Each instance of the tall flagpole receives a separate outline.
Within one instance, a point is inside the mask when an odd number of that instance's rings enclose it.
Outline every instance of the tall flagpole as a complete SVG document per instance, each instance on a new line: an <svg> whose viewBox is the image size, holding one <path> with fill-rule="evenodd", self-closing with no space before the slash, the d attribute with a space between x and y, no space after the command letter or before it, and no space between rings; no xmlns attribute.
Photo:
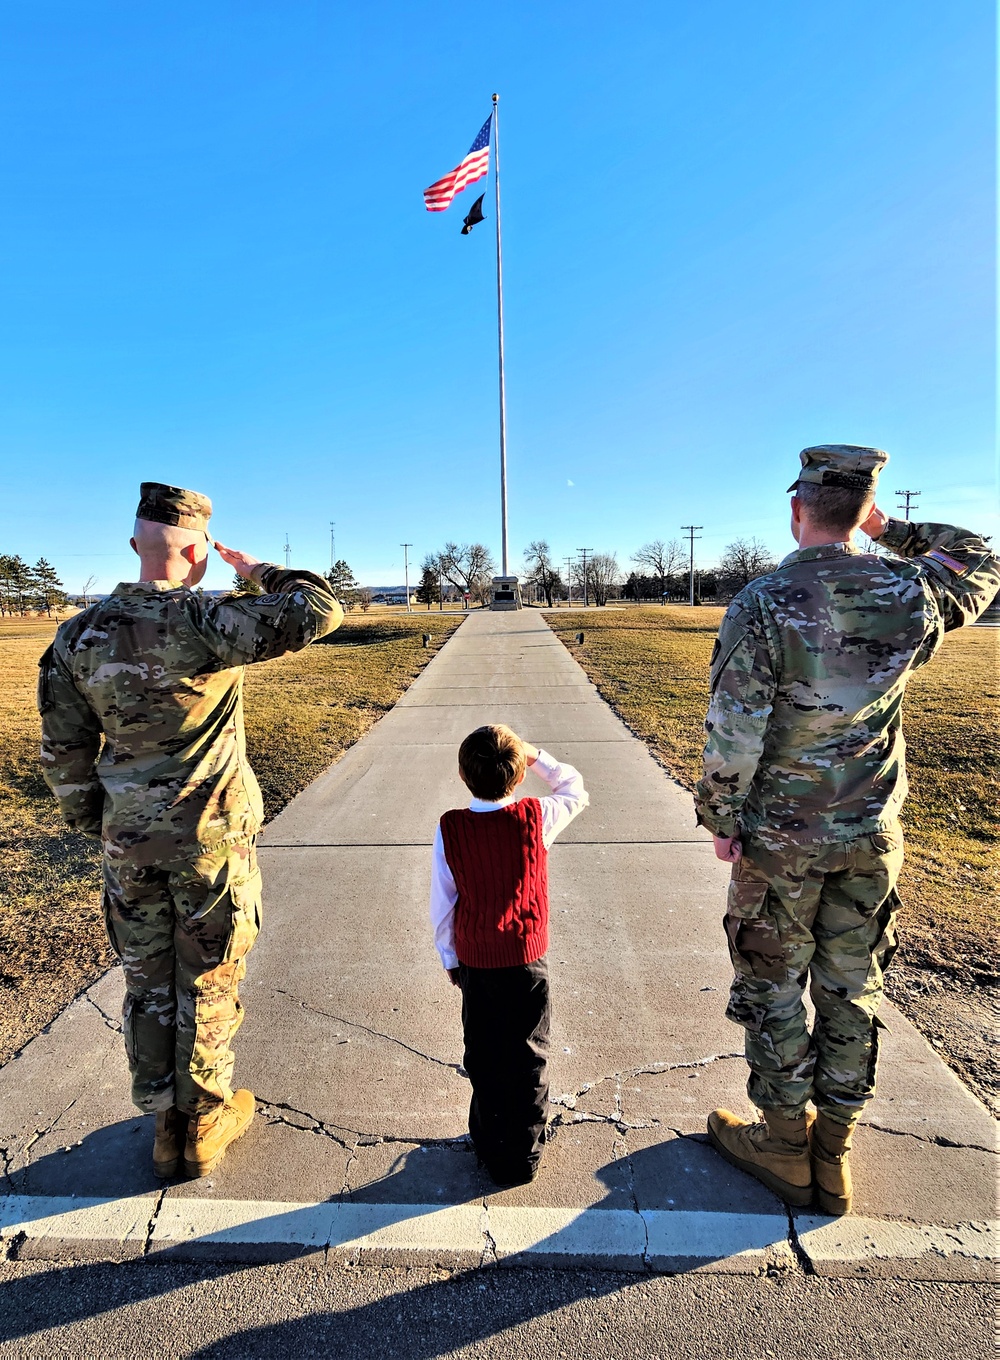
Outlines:
<svg viewBox="0 0 1000 1360"><path fill-rule="evenodd" d="M505 392L501 228L499 131L498 120L498 94L492 94L493 109L493 125L495 160L495 185L498 337L500 445L501 503L502 557L502 576L508 577L508 544L505 425Z"/></svg>

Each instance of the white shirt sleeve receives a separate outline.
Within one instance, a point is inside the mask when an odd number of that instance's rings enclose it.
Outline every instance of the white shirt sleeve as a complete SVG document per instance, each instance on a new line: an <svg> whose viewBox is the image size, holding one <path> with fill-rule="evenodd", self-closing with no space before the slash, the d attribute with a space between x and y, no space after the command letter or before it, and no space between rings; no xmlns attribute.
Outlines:
<svg viewBox="0 0 1000 1360"><path fill-rule="evenodd" d="M552 794L540 799L543 815L543 843L548 849L558 835L589 803L589 796L584 786L581 774L570 764L561 764L545 751L540 749L537 759L530 768L546 782L552 790Z"/></svg>
<svg viewBox="0 0 1000 1360"><path fill-rule="evenodd" d="M454 946L454 917L458 894L454 878L445 856L440 824L436 831L432 853L432 866L430 896L430 916L435 944L445 970L457 967L459 962Z"/></svg>

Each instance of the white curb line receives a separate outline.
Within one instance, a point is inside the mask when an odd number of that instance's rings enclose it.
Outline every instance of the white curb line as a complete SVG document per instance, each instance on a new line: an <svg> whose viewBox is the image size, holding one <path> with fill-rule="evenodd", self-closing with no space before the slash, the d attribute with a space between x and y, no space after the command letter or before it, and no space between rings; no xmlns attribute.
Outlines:
<svg viewBox="0 0 1000 1360"><path fill-rule="evenodd" d="M893 1274L892 1263L914 1278L988 1279L994 1252L995 1224L923 1225L887 1220L798 1217L796 1245L791 1241L785 1216L686 1211L506 1207L475 1202L451 1206L332 1202L306 1204L163 1197L153 1194L116 1199L0 1195L0 1242L16 1243L19 1256L131 1257L164 1253L197 1259L263 1261L322 1251L334 1260L392 1264L449 1264L455 1266L501 1263L671 1271L699 1269L727 1273L754 1273L770 1265L792 1269L803 1254L820 1274Z"/></svg>

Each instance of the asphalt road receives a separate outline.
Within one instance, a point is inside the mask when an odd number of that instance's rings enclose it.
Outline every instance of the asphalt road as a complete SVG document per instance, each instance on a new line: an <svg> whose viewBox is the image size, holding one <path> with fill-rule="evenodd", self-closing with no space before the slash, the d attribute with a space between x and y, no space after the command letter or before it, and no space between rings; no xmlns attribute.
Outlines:
<svg viewBox="0 0 1000 1360"><path fill-rule="evenodd" d="M356 1360L426 1360L441 1356L499 1360L734 1360L884 1360L891 1356L917 1360L983 1360L992 1353L993 1311L988 1290L971 1285L815 1278L800 1274L740 1277L700 1274L648 1277L596 1271L494 1269L457 1274L423 1269L320 1270L301 1264L243 1268L144 1261L119 1264L0 1263L0 1357L99 1357L103 1360L149 1355L242 1359L251 1356Z"/></svg>

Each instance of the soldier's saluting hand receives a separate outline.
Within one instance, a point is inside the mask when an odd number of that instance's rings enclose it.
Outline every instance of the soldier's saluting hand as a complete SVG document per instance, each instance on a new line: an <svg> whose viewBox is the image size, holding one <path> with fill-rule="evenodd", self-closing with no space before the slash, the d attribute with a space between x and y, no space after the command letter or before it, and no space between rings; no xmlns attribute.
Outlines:
<svg viewBox="0 0 1000 1360"><path fill-rule="evenodd" d="M877 478L889 455L867 446L829 445L805 449L791 504L795 550L775 571L747 584L726 611L713 652L703 774L696 791L697 819L713 833L718 857L733 864L726 925L735 974L727 1015L745 1028L750 1097L765 1119L752 1125L721 1109L709 1117L709 1133L718 1151L795 1205L810 1204L814 1190L824 1213L845 1213L852 1202L847 1156L854 1126L874 1093L882 977L896 949L897 881L904 854L898 817L907 791L901 718L903 692L913 672L932 658L947 631L976 620L1000 587L1000 563L983 538L967 530L937 523L914 524L890 519L873 505ZM893 551L893 556L862 555L851 541L857 527ZM802 995L808 978L817 1015L811 1034ZM807 1105L817 1110L807 1137Z"/></svg>
<svg viewBox="0 0 1000 1360"><path fill-rule="evenodd" d="M192 1177L209 1173L253 1118L252 1092L233 1089L231 1040L243 1017L237 989L260 925L261 901L254 842L264 818L260 790L246 760L242 698L243 666L298 650L339 627L344 615L327 581L312 572L282 569L216 543L220 556L239 573L261 584L264 595L215 598L194 591L207 567L211 500L195 491L143 482L131 545L140 558L139 581L119 584L109 597L62 624L40 662L38 705L42 715L42 769L67 824L103 842L104 913L111 946L122 960L126 985L123 1027L135 1106L157 1114L152 1166L161 1178L174 1175L182 1161Z"/></svg>

